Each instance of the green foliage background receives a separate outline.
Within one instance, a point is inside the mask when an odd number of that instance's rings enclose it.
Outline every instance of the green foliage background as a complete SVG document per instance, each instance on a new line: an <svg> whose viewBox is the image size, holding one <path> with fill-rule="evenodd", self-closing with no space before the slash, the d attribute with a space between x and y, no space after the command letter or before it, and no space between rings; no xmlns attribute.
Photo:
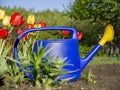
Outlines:
<svg viewBox="0 0 120 90"><path fill-rule="evenodd" d="M114 42L113 40L114 45L109 44L109 47L108 47L110 50L112 46L112 49L119 49L120 52L120 0L75 0L75 2L70 6L70 10L68 11L71 18L74 18L76 20L90 20L90 22L92 25L94 21L95 24L99 23L99 25L94 27L95 26L91 26L96 30L98 30L96 34L94 30L90 29L92 30L88 33L94 32L92 35L93 35L91 39L90 38L90 42L92 38L96 38L93 36L95 35L99 35L97 33L99 33L100 33L103 27L102 25L104 25L104 26L109 23L113 25L115 32L115 37ZM110 52L108 53L111 53L111 49ZM95 39L93 40L97 41ZM89 29L89 26L88 27Z"/></svg>

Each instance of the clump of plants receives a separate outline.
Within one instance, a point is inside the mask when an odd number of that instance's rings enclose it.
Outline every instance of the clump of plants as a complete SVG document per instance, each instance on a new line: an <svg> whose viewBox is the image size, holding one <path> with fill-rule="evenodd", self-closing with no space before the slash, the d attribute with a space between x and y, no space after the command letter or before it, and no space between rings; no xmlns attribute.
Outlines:
<svg viewBox="0 0 120 90"><path fill-rule="evenodd" d="M32 82L33 86L41 88L42 87L43 87L47 90L55 90L60 89L61 84L65 83L67 81L57 81L56 79L57 77L68 73L64 71L63 72L62 68L67 65L69 64L65 63L64 63L66 59L67 58L60 58L57 56L47 56L48 52L49 54L50 52L54 47L50 49L47 49L48 46L46 46L43 50L42 44L42 42L40 46L38 49L37 53L33 52L29 51L31 50L27 50L28 52L28 54L26 54L25 59L24 57L21 61L21 65L22 63L21 69L26 68L24 72L26 72L32 74L34 76L34 80L32 80ZM30 70L27 68L25 67L29 67L30 65L32 68L32 70Z"/></svg>
<svg viewBox="0 0 120 90"><path fill-rule="evenodd" d="M21 84L22 83L25 81L24 74L16 65L16 63L12 61L9 61L9 63L7 63L7 69L3 74L2 72L2 76L6 77L5 78L4 81L6 88L5 86L6 90L9 90L10 87L18 88Z"/></svg>
<svg viewBox="0 0 120 90"><path fill-rule="evenodd" d="M20 63L18 62L12 58L13 57L8 56L9 51L11 50L11 46L7 48L5 47L4 46L5 44L3 40L1 38L0 40L0 44L3 45L2 49L1 47L0 49L1 53L0 54L0 78L2 78L3 82L4 86L5 84L5 89L8 90L9 90L11 84L12 82L12 86L16 88L18 88L18 87L22 81L23 82L25 80L24 75L23 71L22 73L21 70L17 67L16 63Z"/></svg>

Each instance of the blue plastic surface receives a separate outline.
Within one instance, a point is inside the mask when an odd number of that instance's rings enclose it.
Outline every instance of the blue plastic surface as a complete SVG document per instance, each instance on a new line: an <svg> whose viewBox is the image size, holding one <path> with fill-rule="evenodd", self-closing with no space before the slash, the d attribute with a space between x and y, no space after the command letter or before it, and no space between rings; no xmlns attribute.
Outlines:
<svg viewBox="0 0 120 90"><path fill-rule="evenodd" d="M48 45L48 49L54 47L50 53L47 55L54 56L52 55L56 55L60 58L64 58L67 57L66 61L63 63L69 62L70 66L67 66L63 67L63 70L67 71L69 73L62 76L60 76L55 79L60 80L71 78L69 81L70 82L75 81L80 78L81 74L81 72L89 62L94 56L101 48L102 46L101 47L98 43L93 50L84 58L80 58L79 56L78 41L77 36L77 32L75 28L65 27L47 27L45 28L39 28L31 29L27 30L18 37L15 42L14 47L14 56L16 59L16 60L20 61L19 57L18 56L17 47L20 40L24 35L30 32L40 31L49 30L68 30L72 32L72 37L71 39L55 40L39 40L35 42L33 51L36 52L37 52L38 48L39 47L41 42L42 42L43 49L46 45ZM32 79L33 80L34 80L34 76L31 74L27 72L25 72L25 75ZM19 68L21 65L22 64L18 64Z"/></svg>

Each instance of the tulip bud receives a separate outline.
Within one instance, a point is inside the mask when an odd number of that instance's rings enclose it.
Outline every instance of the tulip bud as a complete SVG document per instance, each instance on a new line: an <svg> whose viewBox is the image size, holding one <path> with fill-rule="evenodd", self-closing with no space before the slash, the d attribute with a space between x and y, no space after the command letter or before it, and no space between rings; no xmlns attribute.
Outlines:
<svg viewBox="0 0 120 90"><path fill-rule="evenodd" d="M65 36L68 36L70 32L71 31L66 30L62 30L62 34Z"/></svg>
<svg viewBox="0 0 120 90"><path fill-rule="evenodd" d="M27 40L29 38L28 35L29 34L25 34L23 37L23 40Z"/></svg>
<svg viewBox="0 0 120 90"><path fill-rule="evenodd" d="M38 25L38 27L42 27L42 28L46 27L46 23L42 21L40 21Z"/></svg>
<svg viewBox="0 0 120 90"><path fill-rule="evenodd" d="M38 27L36 23L34 23L33 26L35 28L37 28Z"/></svg>
<svg viewBox="0 0 120 90"><path fill-rule="evenodd" d="M81 40L83 35L82 32L77 32L78 40Z"/></svg>
<svg viewBox="0 0 120 90"><path fill-rule="evenodd" d="M34 28L33 25L29 24L26 26L26 29L29 29Z"/></svg>
<svg viewBox="0 0 120 90"><path fill-rule="evenodd" d="M5 16L3 19L2 24L5 26L10 26L10 21L11 17L9 16Z"/></svg>
<svg viewBox="0 0 120 90"><path fill-rule="evenodd" d="M0 20L2 20L3 19L5 15L5 11L1 9L0 10Z"/></svg>
<svg viewBox="0 0 120 90"><path fill-rule="evenodd" d="M23 31L22 29L17 29L16 32L16 34L20 34L24 32Z"/></svg>
<svg viewBox="0 0 120 90"><path fill-rule="evenodd" d="M27 24L34 24L35 20L35 19L34 15L29 15L27 19Z"/></svg>
<svg viewBox="0 0 120 90"><path fill-rule="evenodd" d="M0 29L0 39L6 39L9 33L9 31L5 29L1 28Z"/></svg>

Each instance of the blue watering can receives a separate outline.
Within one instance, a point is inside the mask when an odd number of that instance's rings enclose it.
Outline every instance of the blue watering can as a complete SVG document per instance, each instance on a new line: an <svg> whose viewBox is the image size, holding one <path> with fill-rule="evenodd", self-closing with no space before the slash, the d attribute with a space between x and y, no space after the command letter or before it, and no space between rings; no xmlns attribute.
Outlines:
<svg viewBox="0 0 120 90"><path fill-rule="evenodd" d="M70 66L67 66L63 67L63 70L66 70L68 73L64 75L60 76L57 77L57 80L60 80L69 79L69 82L72 82L77 80L81 77L81 73L86 66L95 55L102 47L106 42L112 42L112 41L114 37L114 32L113 27L111 24L107 24L105 28L105 32L102 38L98 43L85 58L80 58L79 56L78 41L77 32L75 28L65 27L53 27L37 28L27 30L24 32L19 36L18 37L15 42L14 47L14 56L16 60L20 61L19 56L18 58L18 54L17 47L20 40L24 35L30 32L42 31L47 30L68 30L72 32L72 38L68 39L56 40L39 40L35 42L33 51L36 52L37 52L37 51L39 47L41 42L42 42L42 46L44 47L48 45L49 43L49 46L48 48L56 47L54 48L53 48L51 52L48 54L52 56L55 55L59 56L57 57L63 58L67 57L66 62L69 62ZM34 80L34 76L28 72L25 72L25 75ZM18 64L19 68L21 65L22 64Z"/></svg>

